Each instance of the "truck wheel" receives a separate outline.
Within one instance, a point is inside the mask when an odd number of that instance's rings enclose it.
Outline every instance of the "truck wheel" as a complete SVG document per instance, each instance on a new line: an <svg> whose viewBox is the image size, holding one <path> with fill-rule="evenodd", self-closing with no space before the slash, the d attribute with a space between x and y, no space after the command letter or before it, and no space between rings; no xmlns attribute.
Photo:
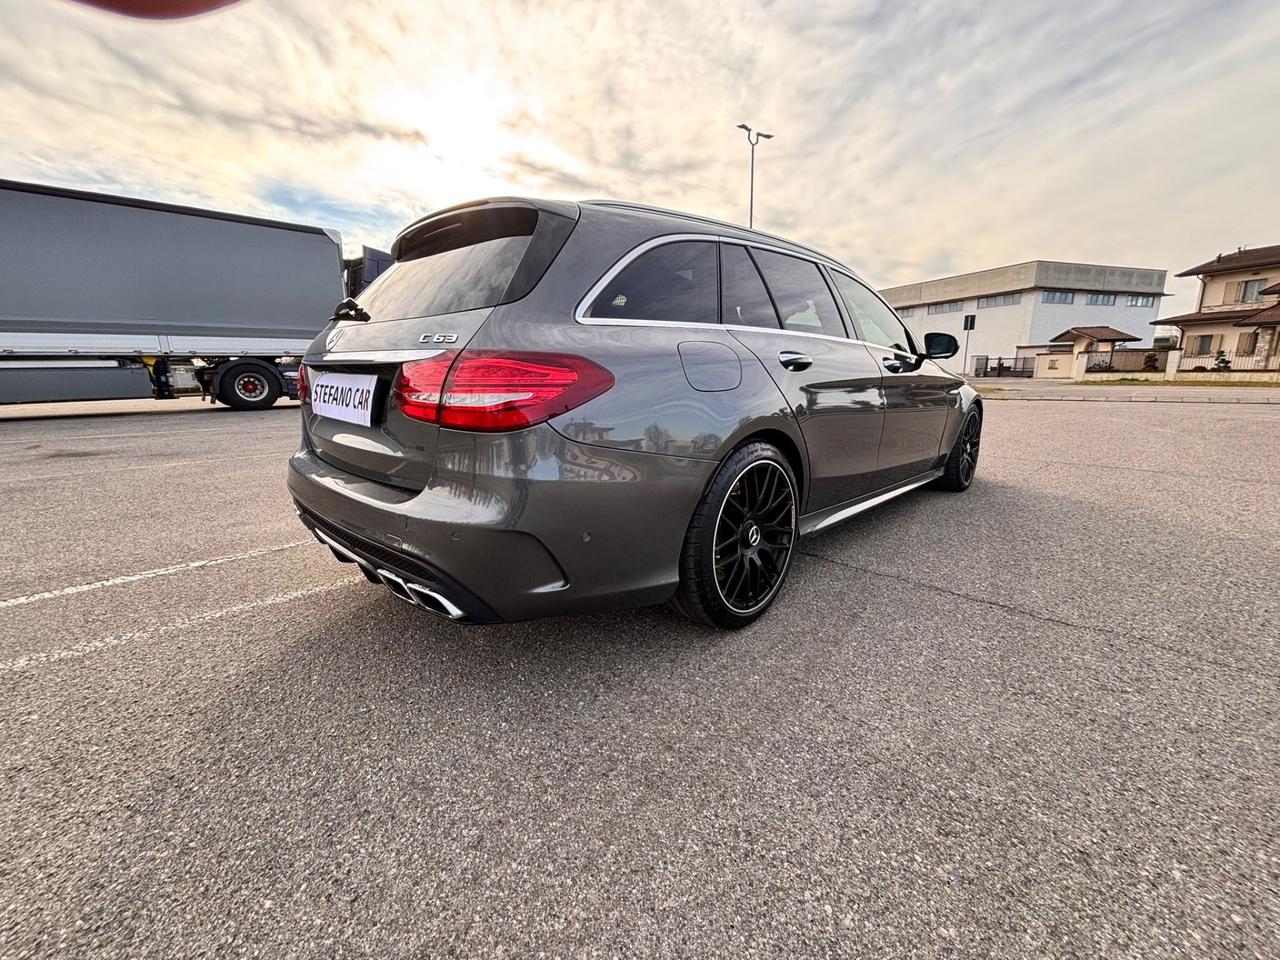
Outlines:
<svg viewBox="0 0 1280 960"><path fill-rule="evenodd" d="M233 367L225 372L222 378L218 397L229 406L239 410L260 410L270 408L281 395L280 386L275 376L257 365L244 364Z"/></svg>

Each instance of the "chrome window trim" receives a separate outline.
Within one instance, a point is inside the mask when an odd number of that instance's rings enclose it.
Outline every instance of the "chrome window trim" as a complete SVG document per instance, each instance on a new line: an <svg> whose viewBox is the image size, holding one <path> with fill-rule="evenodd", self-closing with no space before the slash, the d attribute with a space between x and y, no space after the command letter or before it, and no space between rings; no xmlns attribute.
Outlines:
<svg viewBox="0 0 1280 960"><path fill-rule="evenodd" d="M720 238L711 234L667 234L644 241L623 254L592 286L579 301L574 312L574 318L577 323L589 325L645 325L682 326L702 328L720 325L716 323L702 323L635 319L595 318L587 317L586 313L597 297L620 272L645 253L660 246L678 242L699 241L715 244Z"/></svg>
<svg viewBox="0 0 1280 960"><path fill-rule="evenodd" d="M613 279L634 260L648 251L670 243L698 241L736 245L750 249L760 249L799 259L832 269L828 261L805 255L783 247L712 234L665 234L642 242L621 256L584 295L575 306L574 319L577 324L596 326L629 326L704 330L715 329L771 334L857 344L885 349L911 359L911 355L852 337L840 337L794 330L712 322L707 323L642 319L602 318L586 317L586 313L596 298ZM838 271L870 290L868 286L851 270L844 268Z"/></svg>

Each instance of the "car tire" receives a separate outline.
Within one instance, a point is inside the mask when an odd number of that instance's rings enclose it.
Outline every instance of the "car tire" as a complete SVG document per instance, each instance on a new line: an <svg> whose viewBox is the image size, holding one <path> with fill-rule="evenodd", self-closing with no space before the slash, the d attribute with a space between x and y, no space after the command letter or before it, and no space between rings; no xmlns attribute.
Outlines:
<svg viewBox="0 0 1280 960"><path fill-rule="evenodd" d="M718 469L695 510L680 555L680 583L670 605L687 618L726 629L742 628L760 617L775 600L785 580L798 539L798 486L790 465L778 449L763 441L751 441L735 449Z"/></svg>
<svg viewBox="0 0 1280 960"><path fill-rule="evenodd" d="M274 374L255 364L241 364L228 369L223 375L220 383L219 398L230 407L239 410L262 410L271 407L281 395L281 389L277 378Z"/></svg>
<svg viewBox="0 0 1280 960"><path fill-rule="evenodd" d="M961 492L968 489L974 479L981 440L982 419L978 411L974 410L969 412L962 424L952 449L945 463L943 474L936 483L940 488L954 492Z"/></svg>

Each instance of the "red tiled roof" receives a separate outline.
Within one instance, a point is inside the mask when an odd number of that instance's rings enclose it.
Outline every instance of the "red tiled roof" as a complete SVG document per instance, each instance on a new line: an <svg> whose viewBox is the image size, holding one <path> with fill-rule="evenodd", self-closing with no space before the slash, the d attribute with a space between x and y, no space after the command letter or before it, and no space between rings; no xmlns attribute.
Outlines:
<svg viewBox="0 0 1280 960"><path fill-rule="evenodd" d="M1241 250L1226 254L1219 254L1216 258L1176 274L1177 278L1219 273L1280 264L1280 244L1273 245Z"/></svg>
<svg viewBox="0 0 1280 960"><path fill-rule="evenodd" d="M1190 313L1171 317L1160 318L1150 322L1150 325L1167 325L1182 326L1183 324L1233 321L1253 316L1262 308L1255 308L1239 310L1225 310Z"/></svg>
<svg viewBox="0 0 1280 960"><path fill-rule="evenodd" d="M1280 295L1280 281L1265 288L1260 291L1260 295Z"/></svg>
<svg viewBox="0 0 1280 960"><path fill-rule="evenodd" d="M1100 342L1139 342L1142 338L1120 331L1113 327L1103 325L1101 326L1083 326L1070 328L1050 340L1051 343L1075 339L1077 337L1084 337Z"/></svg>

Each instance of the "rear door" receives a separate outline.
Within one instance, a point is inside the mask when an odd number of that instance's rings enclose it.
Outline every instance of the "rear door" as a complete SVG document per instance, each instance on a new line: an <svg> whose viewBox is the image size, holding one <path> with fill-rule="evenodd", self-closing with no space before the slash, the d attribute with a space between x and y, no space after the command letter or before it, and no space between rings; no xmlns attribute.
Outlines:
<svg viewBox="0 0 1280 960"><path fill-rule="evenodd" d="M883 372L882 386L885 406L885 415L878 462L882 483L888 485L908 480L934 467L940 455L941 442L951 409L957 405L961 380L929 360L921 359L908 331L892 310L871 290L855 278L833 270L831 275L861 338L875 356Z"/></svg>
<svg viewBox="0 0 1280 960"><path fill-rule="evenodd" d="M392 399L393 386L403 363L451 355L464 349L496 306L520 298L530 291L562 247L576 221L526 203L505 202L445 213L413 226L396 241L393 263L356 298L369 320L347 320L330 327L314 340L305 359L314 401L303 404L304 425L312 447L321 459L358 476L411 489L422 489L430 479L439 427L401 414ZM363 423L343 418L342 402L367 390L373 391Z"/></svg>
<svg viewBox="0 0 1280 960"><path fill-rule="evenodd" d="M866 347L848 338L836 302L819 266L810 261L771 250L725 242L721 243L722 321L760 360L774 380L797 418L808 452L810 478L806 512L816 511L856 498L875 489L878 450L883 418L880 393L881 371Z"/></svg>

